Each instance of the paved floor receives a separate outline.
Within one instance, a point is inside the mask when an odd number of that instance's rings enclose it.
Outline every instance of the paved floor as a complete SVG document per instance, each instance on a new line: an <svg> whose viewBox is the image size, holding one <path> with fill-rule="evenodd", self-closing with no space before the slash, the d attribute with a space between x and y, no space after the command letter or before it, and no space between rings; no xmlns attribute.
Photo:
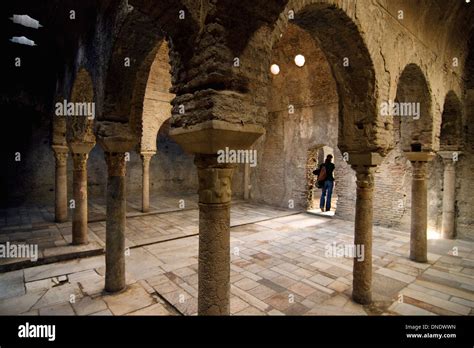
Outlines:
<svg viewBox="0 0 474 348"><path fill-rule="evenodd" d="M465 241L429 240L429 263L419 264L408 260L409 233L378 227L374 227L373 285L374 305L361 306L351 302L352 259L329 251L342 249L353 241L353 224L346 221L302 213L296 214L278 209L240 202L232 206L231 249L231 313L239 315L431 315L474 315L474 243ZM104 256L100 255L26 268L0 274L0 314L63 315L195 315L197 310L197 210L190 210L137 217L128 220L127 242L130 248L126 258L128 290L120 294L108 295L103 293L104 279ZM101 240L105 228L103 222L90 223L90 230Z"/></svg>
<svg viewBox="0 0 474 348"><path fill-rule="evenodd" d="M100 254L104 253L105 241L105 202L94 200L89 203L89 219L88 230L89 244L78 246L70 245L72 239L71 222L61 223L54 223L54 207L43 207L33 206L0 210L0 243L38 245L38 263L31 263L29 258L0 258L0 272L36 265L37 264ZM197 195L163 196L155 195L151 201L151 213L144 214L140 212L141 201L128 201L126 235L126 247L133 247L198 234L198 218ZM266 219L296 213L291 210L261 207L257 210L241 201L235 200L230 226L259 221Z"/></svg>

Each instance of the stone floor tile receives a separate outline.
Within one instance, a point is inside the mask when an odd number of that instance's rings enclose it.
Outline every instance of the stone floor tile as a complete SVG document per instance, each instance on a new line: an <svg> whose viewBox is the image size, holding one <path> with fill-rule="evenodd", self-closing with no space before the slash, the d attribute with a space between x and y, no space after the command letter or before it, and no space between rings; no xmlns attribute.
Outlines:
<svg viewBox="0 0 474 348"><path fill-rule="evenodd" d="M243 290L247 291L252 289L258 286L259 284L259 283L249 278L244 278L240 280L233 284Z"/></svg>
<svg viewBox="0 0 474 348"><path fill-rule="evenodd" d="M148 306L154 302L152 297L138 284L133 285L128 287L124 292L117 294L104 296L103 299L106 303L111 312L115 315L121 315L129 313Z"/></svg>
<svg viewBox="0 0 474 348"><path fill-rule="evenodd" d="M335 279L324 276L320 274L317 274L312 277L308 279L313 282L314 282L323 286L327 286L333 282L334 282Z"/></svg>
<svg viewBox="0 0 474 348"><path fill-rule="evenodd" d="M77 315L87 315L92 314L103 311L107 309L107 305L101 298L97 298L93 299L91 297L87 296L82 298L76 302L72 304L72 306Z"/></svg>
<svg viewBox="0 0 474 348"><path fill-rule="evenodd" d="M458 314L465 315L469 315L471 308L465 306L460 304L445 300L429 295L425 293L410 289L406 288L400 292L405 296L411 297L412 298L429 304Z"/></svg>
<svg viewBox="0 0 474 348"><path fill-rule="evenodd" d="M230 299L230 310L231 314L234 314L239 312L249 307L249 304L246 302L235 296Z"/></svg>
<svg viewBox="0 0 474 348"><path fill-rule="evenodd" d="M23 270L19 270L1 274L0 275L0 300L9 298L21 296L25 294L24 275Z"/></svg>
<svg viewBox="0 0 474 348"><path fill-rule="evenodd" d="M159 303L156 303L149 306L127 314L127 315L132 316L160 316L175 315L175 314L167 310L163 305Z"/></svg>
<svg viewBox="0 0 474 348"><path fill-rule="evenodd" d="M405 303L401 303L395 302L389 308L389 310L401 315L416 316L429 316L436 315L433 313L428 311L410 304Z"/></svg>
<svg viewBox="0 0 474 348"><path fill-rule="evenodd" d="M48 307L39 308L39 315L42 316L71 316L75 315L75 314L72 307L71 307L70 303L66 302L67 303L53 305Z"/></svg>

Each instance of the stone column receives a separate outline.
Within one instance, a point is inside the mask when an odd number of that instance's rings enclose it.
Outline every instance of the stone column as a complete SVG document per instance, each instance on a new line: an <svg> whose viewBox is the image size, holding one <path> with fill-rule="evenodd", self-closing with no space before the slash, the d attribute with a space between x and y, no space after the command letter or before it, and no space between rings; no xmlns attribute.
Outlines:
<svg viewBox="0 0 474 348"><path fill-rule="evenodd" d="M142 166L142 212L147 213L145 212L149 212L149 171L150 163L152 156L156 153L154 152L141 152Z"/></svg>
<svg viewBox="0 0 474 348"><path fill-rule="evenodd" d="M197 167L199 182L199 242L198 291L198 315L230 315L230 212L232 177L234 169L233 165L217 163L217 156L196 154L195 163Z"/></svg>
<svg viewBox="0 0 474 348"><path fill-rule="evenodd" d="M125 240L126 218L126 196L125 181L126 165L124 152L105 152L105 156L108 168L106 222L106 267L105 290L109 292L117 292L122 290L126 287L125 272Z"/></svg>
<svg viewBox="0 0 474 348"><path fill-rule="evenodd" d="M427 200L427 182L426 178L427 174L427 168L428 162L434 158L434 154L426 152L412 152L406 153L406 157L411 161L413 169L412 180L411 214L411 225L410 248L410 259L417 262L427 262L427 221L428 217Z"/></svg>
<svg viewBox="0 0 474 348"><path fill-rule="evenodd" d="M357 187L356 196L356 210L355 214L354 239L355 250L358 250L363 254L355 256L353 264L353 289L352 296L354 301L361 304L370 304L372 301L372 244L373 220L373 204L374 182L374 175L377 165L381 164L382 158L376 153L370 153L368 154L351 154L349 158L349 162L356 173L356 183Z"/></svg>
<svg viewBox="0 0 474 348"><path fill-rule="evenodd" d="M87 224L88 220L87 181L87 167L88 151L86 152L72 152L73 164L74 164L73 177L73 198L75 202L75 206L73 210L72 233L72 245L88 244Z"/></svg>
<svg viewBox="0 0 474 348"><path fill-rule="evenodd" d="M455 163L454 156L455 152L451 151L441 151L437 153L442 157L444 166L443 191L443 199L442 222L442 237L446 239L455 239L455 192L456 186ZM456 153L458 157L461 154L457 151Z"/></svg>
<svg viewBox="0 0 474 348"><path fill-rule="evenodd" d="M249 200L250 196L250 165L249 163L245 163L244 166L244 200Z"/></svg>
<svg viewBox="0 0 474 348"><path fill-rule="evenodd" d="M52 147L54 152L55 158L55 222L63 222L67 221L68 215L67 208L67 166L68 150L67 146L53 145Z"/></svg>
<svg viewBox="0 0 474 348"><path fill-rule="evenodd" d="M125 241L126 219L126 164L127 152L131 150L136 144L137 140L134 135L128 124L106 121L97 122L96 129L97 139L104 151L108 170L107 188L106 229L106 263L105 290L108 292L118 292L126 288L125 261Z"/></svg>

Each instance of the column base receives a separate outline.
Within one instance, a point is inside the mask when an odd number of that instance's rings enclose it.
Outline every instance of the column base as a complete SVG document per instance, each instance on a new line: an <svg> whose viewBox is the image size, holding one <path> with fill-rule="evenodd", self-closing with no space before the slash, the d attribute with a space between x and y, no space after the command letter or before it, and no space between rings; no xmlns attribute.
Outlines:
<svg viewBox="0 0 474 348"><path fill-rule="evenodd" d="M352 293L352 297L353 301L359 304L363 305L367 305L372 303L372 296L371 291L366 291L368 292L357 292L359 293L354 292Z"/></svg>

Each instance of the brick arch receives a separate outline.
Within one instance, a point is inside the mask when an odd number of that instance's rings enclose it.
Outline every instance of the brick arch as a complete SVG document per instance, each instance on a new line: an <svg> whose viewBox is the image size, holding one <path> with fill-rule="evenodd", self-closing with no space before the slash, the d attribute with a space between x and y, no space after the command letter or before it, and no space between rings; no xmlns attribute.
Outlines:
<svg viewBox="0 0 474 348"><path fill-rule="evenodd" d="M79 116L66 116L66 136L68 143L77 142L95 143L95 137L93 131L94 120L87 117ZM88 70L83 67L81 67L77 73L73 84L71 90L70 98L67 102L78 103L96 103L95 94L93 81Z"/></svg>
<svg viewBox="0 0 474 348"><path fill-rule="evenodd" d="M146 17L150 24L156 26L161 32L163 36L167 40L170 52L170 58L172 81L171 91L177 95L187 93L188 73L191 68L192 63L190 62L193 57L196 38L202 34L200 30L201 22L201 13L202 9L196 1L192 0L162 0L158 1L140 0L130 0L131 4L136 7L136 11L142 16ZM182 10L184 13L184 19L178 18Z"/></svg>
<svg viewBox="0 0 474 348"><path fill-rule="evenodd" d="M378 95L375 69L363 35L349 13L351 8L343 1L321 1L290 1L276 23L271 36L272 46L286 32L289 22L295 24L309 33L322 49L331 67L332 73L336 81L339 100L339 148L344 152L378 152L385 155L390 149L391 144L381 140L392 120L381 120L378 116L377 100ZM343 66L343 60L346 56L349 60L349 67ZM289 21L288 16L290 9L294 14L294 20Z"/></svg>
<svg viewBox="0 0 474 348"><path fill-rule="evenodd" d="M460 99L453 91L449 91L446 96L443 108L442 119L440 134L440 150L444 150L447 151L460 149L463 141L462 136L462 107Z"/></svg>
<svg viewBox="0 0 474 348"><path fill-rule="evenodd" d="M133 94L132 105L131 123L132 127L138 128L137 132L140 134L140 152L156 152L156 138L161 125L171 117L171 101L175 95L170 93L171 84L171 76L169 72L170 68L167 41L163 40L152 50L143 63L139 73L138 81Z"/></svg>
<svg viewBox="0 0 474 348"><path fill-rule="evenodd" d="M432 100L431 93L431 89L424 73L418 64L410 63L403 70L398 79L397 90L395 102L406 110L409 104L415 108L412 111L411 115L397 116L393 119L400 124L400 135L402 150L406 152L427 152L436 150L436 146L435 137L439 136L433 128ZM414 112L419 105L419 115L414 115Z"/></svg>
<svg viewBox="0 0 474 348"><path fill-rule="evenodd" d="M187 63L190 58L193 45L191 44L198 32L196 20L186 5L179 1L168 2L162 0L162 6L152 6L149 1L131 1L131 4L138 8L132 8L123 23L116 38L108 69L105 87L105 102L104 111L101 117L102 120L124 123L128 123L134 136L141 138L142 134L142 113L147 84L154 60L163 42L168 45L171 67L171 90L179 83L184 75L183 71L187 69ZM177 20L180 9L185 9L186 20ZM130 67L125 67L125 58L130 58Z"/></svg>
<svg viewBox="0 0 474 348"><path fill-rule="evenodd" d="M465 116L463 138L464 136L464 141L469 151L474 151L474 30L468 43L469 51L466 59L463 78L464 80L464 100Z"/></svg>
<svg viewBox="0 0 474 348"><path fill-rule="evenodd" d="M164 36L162 32L154 23L150 18L137 11L133 10L126 18L115 41L112 55L108 67L105 88L105 101L103 114L100 119L107 121L113 121L123 123L130 123L133 113L133 104L139 95L144 96L144 88L154 56ZM125 66L129 63L130 66Z"/></svg>

